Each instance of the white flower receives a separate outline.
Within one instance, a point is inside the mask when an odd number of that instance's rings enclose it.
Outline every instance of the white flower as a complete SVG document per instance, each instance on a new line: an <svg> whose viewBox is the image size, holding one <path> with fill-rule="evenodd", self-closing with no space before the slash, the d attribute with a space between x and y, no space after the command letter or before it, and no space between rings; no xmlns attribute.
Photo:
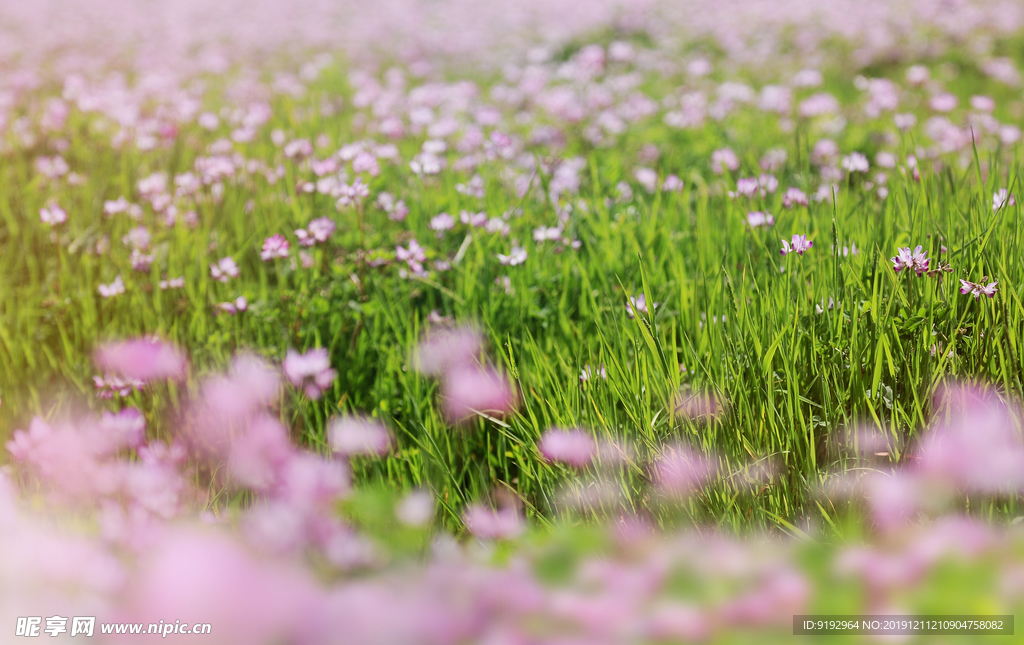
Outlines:
<svg viewBox="0 0 1024 645"><path fill-rule="evenodd" d="M100 295L104 298L110 298L125 293L125 286L120 275L117 275L113 282L108 285L99 285L98 290Z"/></svg>
<svg viewBox="0 0 1024 645"><path fill-rule="evenodd" d="M497 256L502 265L509 266L515 266L524 263L527 257L527 253L526 250L518 246L513 246L513 247L509 254L507 255L498 254Z"/></svg>

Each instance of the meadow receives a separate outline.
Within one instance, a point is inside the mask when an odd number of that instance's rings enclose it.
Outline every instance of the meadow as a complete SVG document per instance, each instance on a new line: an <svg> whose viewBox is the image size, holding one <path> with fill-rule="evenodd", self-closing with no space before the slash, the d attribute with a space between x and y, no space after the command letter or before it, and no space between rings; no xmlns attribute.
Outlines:
<svg viewBox="0 0 1024 645"><path fill-rule="evenodd" d="M4 8L13 25L0 41L12 55L0 93L0 426L9 450L2 480L4 617L92 615L108 621L212 623L214 642L363 643L788 641L798 614L1011 615L1023 598L1019 493L1024 484L1024 447L1020 444L1024 318L1019 204L1024 12L1009 3L791 6L785 21L754 1L713 7L557 3L479 12L459 3L334 6L316 1L292 12L265 1L236 23L229 4L168 7L156 17L121 1L95 4L86 29L42 9Z"/></svg>

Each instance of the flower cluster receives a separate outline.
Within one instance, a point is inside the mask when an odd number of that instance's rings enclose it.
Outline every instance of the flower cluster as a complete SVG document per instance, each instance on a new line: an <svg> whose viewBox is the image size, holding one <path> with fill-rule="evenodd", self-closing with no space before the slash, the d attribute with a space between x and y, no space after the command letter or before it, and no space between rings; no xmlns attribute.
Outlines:
<svg viewBox="0 0 1024 645"><path fill-rule="evenodd" d="M334 381L338 374L330 365L330 359L326 348L316 348L301 354L292 349L288 350L282 366L285 375L292 385L303 390L311 399L319 399L323 391L327 389Z"/></svg>
<svg viewBox="0 0 1024 645"><path fill-rule="evenodd" d="M908 247L902 247L897 249L897 256L890 259L893 263L895 271L899 272L904 269L912 269L919 277L928 271L930 260L920 244L912 250Z"/></svg>
<svg viewBox="0 0 1024 645"><path fill-rule="evenodd" d="M972 295L978 300L982 294L992 299L998 290L997 288L998 282L996 281L986 284L987 277L984 277L979 283L975 283L960 279L961 285L960 292L964 295Z"/></svg>
<svg viewBox="0 0 1024 645"><path fill-rule="evenodd" d="M483 340L477 331L471 328L457 328L446 330L434 330L420 344L413 358L417 369L425 374L440 376L442 381L440 394L444 415L449 422L454 424L463 423L478 415L486 417L505 416L517 407L518 395L507 378L491 366L480 364L478 360L483 348Z"/></svg>
<svg viewBox="0 0 1024 645"><path fill-rule="evenodd" d="M813 247L813 242L808 240L805 235L794 234L791 239L791 241L782 240L782 247L780 251L781 255L785 256L791 253L796 253L802 256L804 252Z"/></svg>

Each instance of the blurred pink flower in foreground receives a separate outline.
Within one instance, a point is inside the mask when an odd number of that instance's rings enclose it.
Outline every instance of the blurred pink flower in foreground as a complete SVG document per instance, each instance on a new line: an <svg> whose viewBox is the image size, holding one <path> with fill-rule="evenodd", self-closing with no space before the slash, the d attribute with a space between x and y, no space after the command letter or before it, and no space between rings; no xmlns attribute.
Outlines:
<svg viewBox="0 0 1024 645"><path fill-rule="evenodd" d="M692 493L715 475L717 468L709 458L684 445L668 446L663 453L654 463L652 469L652 478L661 492L673 497L686 497Z"/></svg>
<svg viewBox="0 0 1024 645"><path fill-rule="evenodd" d="M111 398L116 394L120 396L127 396L133 390L140 389L146 385L143 381L136 379L127 379L106 374L102 377L95 375L93 377L94 385L98 391L97 396L102 399L107 399Z"/></svg>
<svg viewBox="0 0 1024 645"><path fill-rule="evenodd" d="M925 508L926 485L917 477L901 471L889 474L874 472L868 474L860 483L862 493L867 503L872 519L883 529L897 528L917 519L917 514Z"/></svg>
<svg viewBox="0 0 1024 645"><path fill-rule="evenodd" d="M220 643L241 645L276 642L303 642L319 628L318 621L309 619L321 614L323 599L316 583L307 573L296 567L257 559L243 545L226 535L192 528L167 531L142 559L140 572L132 584L124 619L146 623L165 620L172 615L186 624L211 623Z"/></svg>
<svg viewBox="0 0 1024 645"><path fill-rule="evenodd" d="M417 347L412 361L416 369L422 373L430 375L441 375L450 368L475 364L483 348L483 337L476 329L469 327L461 327L453 329L444 329L428 333L426 337Z"/></svg>
<svg viewBox="0 0 1024 645"><path fill-rule="evenodd" d="M441 391L443 411L447 420L451 423L458 423L467 420L477 413L500 417L515 410L518 397L511 383L502 375L492 368L473 365L454 367L444 375Z"/></svg>
<svg viewBox="0 0 1024 645"><path fill-rule="evenodd" d="M844 497L859 495L866 501L871 517L880 528L888 531L901 528L918 521L922 513L940 512L952 501L965 494L991 496L1024 490L1024 447L1015 429L1017 410L1001 400L995 393L973 385L954 383L941 387L933 400L934 418L922 434L915 448L908 452L906 465L889 471L875 470L861 477L840 476L829 493ZM870 434L860 441L862 450L874 451L889 444L890 438Z"/></svg>
<svg viewBox="0 0 1024 645"><path fill-rule="evenodd" d="M408 526L421 527L428 525L434 516L436 502L433 494L427 490L414 490L405 496L396 508L396 517L404 524Z"/></svg>
<svg viewBox="0 0 1024 645"><path fill-rule="evenodd" d="M187 364L184 356L174 345L154 339L143 338L133 340L110 343L99 348L95 355L95 361L98 367L125 377L146 382L158 379L182 379L185 375Z"/></svg>
<svg viewBox="0 0 1024 645"><path fill-rule="evenodd" d="M983 575L997 574L1020 548L1020 536L974 518L949 516L919 523L920 514L963 494L999 495L1024 487L1024 447L1015 433L1016 411L991 393L973 386L948 386L936 400L934 418L909 466L847 482L850 493L859 487L884 537L814 552L816 564L802 562L794 544L781 540L735 539L713 529L683 534L657 531L639 515L624 515L608 529L612 550L573 552L573 572L567 582L542 581L537 572L550 564L550 548L516 550L509 561L496 565L492 545L461 544L443 532L434 537L427 563L402 561L397 567L378 555L373 542L343 521L337 505L352 491L348 464L298 449L268 405L279 397L279 374L260 359L242 354L227 373L206 379L182 423L184 442L147 441L145 417L135 408L70 422L33 419L27 430L16 430L7 445L17 478L0 473L0 567L9 574L6 614L105 615L118 622L212 624L217 643L330 643L342 632L351 643L433 643L544 641L592 643L730 638L739 630L783 630L829 582L811 586L825 567L864 586L867 606L894 606L949 561ZM663 502L683 501L716 476L716 459L683 444L667 446L649 471ZM495 507L472 503L462 510L466 530L480 540L512 540L527 530L517 491L501 489L495 495ZM375 421L349 418L332 423L331 444L339 454L378 454L391 438ZM577 480L560 501L582 511L620 509L623 501L619 481ZM430 492L418 489L399 501L393 519L409 527L429 527L438 503ZM553 430L541 440L573 438L546 451L548 458L582 461L582 456L612 449L605 441L595 449L586 432ZM209 512L205 476L226 471L226 484L246 488L252 504L216 506L218 517ZM678 596L671 583L678 578L715 590ZM90 522L66 522L68 506ZM879 438L865 437L860 447L875 451ZM998 582L1013 584L1018 564ZM445 378L478 366L448 368ZM49 506L58 507L58 522L42 511ZM48 504L35 503L41 491Z"/></svg>
<svg viewBox="0 0 1024 645"><path fill-rule="evenodd" d="M345 457L360 456L383 456L389 453L394 439L388 429L378 422L368 419L356 417L342 417L333 421L329 428L329 438L331 447L334 453Z"/></svg>
<svg viewBox="0 0 1024 645"><path fill-rule="evenodd" d="M323 348L310 349L306 354L299 354L294 349L289 349L282 364L283 371L293 386L303 389L310 398L317 399L321 396L322 391L328 388L335 379L337 375L336 371L330 367L330 361L327 349Z"/></svg>
<svg viewBox="0 0 1024 645"><path fill-rule="evenodd" d="M1002 492L1024 490L1024 447L1016 433L1013 410L992 392L968 385L956 385L943 388L936 397L937 418L932 429L920 441L915 471L933 479L946 482L966 491L996 495Z"/></svg>
<svg viewBox="0 0 1024 645"><path fill-rule="evenodd" d="M525 529L523 520L517 508L510 503L499 510L477 504L473 504L468 507L463 517L467 529L478 538L487 539L510 539L521 535Z"/></svg>
<svg viewBox="0 0 1024 645"><path fill-rule="evenodd" d="M581 429L552 429L544 433L538 443L538 449L545 458L551 461L563 463L576 468L581 468L589 464L593 459L597 451L597 446L590 434Z"/></svg>

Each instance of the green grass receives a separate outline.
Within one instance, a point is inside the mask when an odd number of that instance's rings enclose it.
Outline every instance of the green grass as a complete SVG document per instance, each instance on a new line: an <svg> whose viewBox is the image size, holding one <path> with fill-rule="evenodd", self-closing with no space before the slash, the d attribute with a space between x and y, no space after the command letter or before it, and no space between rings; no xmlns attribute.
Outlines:
<svg viewBox="0 0 1024 645"><path fill-rule="evenodd" d="M385 420L399 438L392 457L354 464L358 481L434 488L452 524L465 504L502 487L513 489L542 524L554 513L556 491L576 474L542 461L534 443L547 428L579 426L635 444L639 457L613 476L630 508L663 514L650 500L645 460L666 441L684 440L716 453L731 470L767 459L780 473L770 485L755 490L735 480L716 482L686 509L696 521L741 530L840 521L843 510L808 497L827 473L848 466L833 440L860 421L910 442L930 417L931 393L946 378L979 378L1019 397L1024 357L1020 205L992 214L991 194L1002 186L1022 194L1016 149L981 149L962 167L954 155L921 164L920 183L890 170L885 201L863 189L864 176L849 181L834 199L785 211L780 202L787 185L812 190L809 148L820 136L817 124L800 122L787 133L775 118L747 108L697 131L673 131L654 117L630 128L613 147L593 148L572 131L564 156L583 156L587 164L566 233L584 243L578 252L532 243L531 230L558 220L541 189L521 201L502 182L500 162L481 167L488 193L481 204L454 189L469 174L449 172L424 180L411 175L406 164L386 165L370 185L405 200L411 210L405 223L392 222L367 199L359 228L354 210L336 212L331 197L296 194L297 168L273 185L257 174L227 184L222 201L198 203L199 227L162 227L147 207L143 222L153 231L158 258L149 274L133 273L121 237L137 224L123 215L103 217L102 200L136 196L135 183L150 172L184 173L213 137L198 128L183 132L174 147L146 153L111 149L90 116L72 114L64 158L88 180L81 187L47 186L31 168L41 150L8 149L0 166L0 425L6 435L36 414L53 414L80 399L95 409L111 405L93 397L91 351L102 339L157 333L188 348L196 378L225 366L233 353L245 349L279 362L287 348L328 347L339 379L320 402L285 388L279 413L304 444L325 451L325 420L336 414L359 411ZM413 372L408 359L432 311L485 330L493 359L514 377L523 396L520 411L500 424L480 419L462 430L446 426L438 410L436 381ZM301 137L329 136L332 148L364 137L349 107L329 119L310 108L326 97L351 97L341 70L334 70L303 101L275 98L273 119L254 142L235 149L273 167L283 158L268 136L275 126ZM728 145L738 152L748 177L767 148L784 147L789 155L778 193L750 203L725 196L736 184L709 171L710 151ZM340 228L309 270L259 261L259 248L266 235L291 232L322 214L334 217ZM521 207L508 239L459 226L440 241L427 226L440 211L485 210L492 216ZM390 256L413 236L453 269L424 280L398 278L396 266L373 268L367 259ZM712 422L674 419L667 405L683 385L720 393L729 403L729 414ZM649 195L631 180L637 154L644 142L660 147L659 174L677 173L687 183L682 193ZM954 268L940 280L894 273L889 260L898 247L918 244ZM874 122L855 116L836 142L873 159L883 132L897 134L889 114ZM157 436L174 436L164 412L186 392L162 385L125 398L145 411ZM958 277L978 281L984 274L1000 281L998 296L978 302L958 293ZM975 75L955 84L964 105L969 92L986 91L1001 99L999 111L1011 110L1010 94ZM70 213L54 242L36 212L52 196ZM236 259L243 275L226 286L210 279L208 264L228 254ZM805 256L779 256L780 238L803 232L816 244ZM644 294L659 305L652 317L627 318L626 296ZM515 238L530 252L523 266L501 267L494 256L508 252ZM251 309L240 316L215 315L214 304L246 295ZM925 138L920 125L889 148L904 158ZM778 218L773 229L748 229L746 211L768 210ZM120 273L128 293L106 301L96 291ZM825 86L854 97L848 72L835 71ZM633 183L634 197L625 203L605 203L621 180ZM585 364L606 366L608 379L578 380ZM185 276L185 289L160 291L161 276ZM401 140L402 159L412 158L423 138ZM105 234L112 249L100 257L87 252ZM658 99L668 82L650 78L644 87ZM845 258L839 250L853 242L862 252ZM1016 513L1011 498L990 511ZM494 283L501 275L511 278L511 294ZM879 70L899 78L902 69Z"/></svg>

